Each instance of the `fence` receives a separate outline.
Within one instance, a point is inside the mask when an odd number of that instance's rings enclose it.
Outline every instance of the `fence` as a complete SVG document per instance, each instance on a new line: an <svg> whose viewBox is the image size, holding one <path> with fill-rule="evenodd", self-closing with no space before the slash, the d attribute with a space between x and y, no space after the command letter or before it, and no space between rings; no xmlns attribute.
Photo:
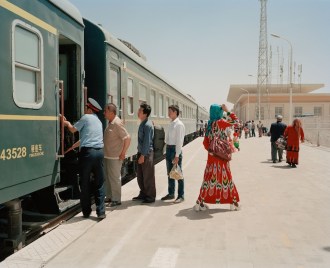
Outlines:
<svg viewBox="0 0 330 268"><path fill-rule="evenodd" d="M305 135L305 139L315 145L320 146L330 147L330 116L323 116L325 117L317 116L312 116L310 117L306 117L300 118L301 120Z"/></svg>

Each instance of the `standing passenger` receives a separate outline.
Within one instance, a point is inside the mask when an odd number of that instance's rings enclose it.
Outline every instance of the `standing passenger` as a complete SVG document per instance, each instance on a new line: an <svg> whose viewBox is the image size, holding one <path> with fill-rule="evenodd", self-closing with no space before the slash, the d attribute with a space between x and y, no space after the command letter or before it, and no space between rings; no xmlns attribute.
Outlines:
<svg viewBox="0 0 330 268"><path fill-rule="evenodd" d="M263 125L261 121L260 120L258 124L257 125L257 126L259 137L262 137L263 135Z"/></svg>
<svg viewBox="0 0 330 268"><path fill-rule="evenodd" d="M133 201L139 201L140 199L144 203L151 203L155 202L156 195L155 178L154 155L153 148L154 128L151 120L149 120L149 116L151 112L151 106L145 103L142 103L138 111L138 116L141 121L138 131L138 154L137 179L140 190L139 195L133 198Z"/></svg>
<svg viewBox="0 0 330 268"><path fill-rule="evenodd" d="M251 125L252 137L255 137L255 129L256 127L254 121L253 119Z"/></svg>
<svg viewBox="0 0 330 268"><path fill-rule="evenodd" d="M165 139L165 143L167 144L166 149L166 156L167 174L169 174L173 166L174 165L178 164L182 171L182 148L184 140L185 134L185 126L179 118L179 107L176 105L171 105L168 109L168 114L171 120L166 138ZM175 198L174 194L175 190L175 180L168 177L168 194L160 200L170 200ZM184 201L184 179L180 179L178 182L178 196L174 203L179 203Z"/></svg>
<svg viewBox="0 0 330 268"><path fill-rule="evenodd" d="M203 211L209 208L205 203L216 204L230 204L230 210L240 210L239 201L240 201L238 192L232 178L229 161L218 158L209 153L204 173L204 176L199 195L194 208L195 211ZM210 108L210 119L208 122L208 128L203 142L204 148L208 151L211 140L215 132L219 136L224 140L228 140L226 129L238 123L236 115L228 112L226 105L213 104ZM224 111L228 117L228 120L223 119Z"/></svg>
<svg viewBox="0 0 330 268"><path fill-rule="evenodd" d="M277 141L279 137L283 135L286 128L286 126L283 122L282 124L282 117L281 115L277 115L277 121L276 123L272 123L270 128L271 140L271 155L273 163L276 163L277 158L277 154L278 152L279 162L283 161L282 160L283 152L283 149L278 148L276 144L276 140Z"/></svg>
<svg viewBox="0 0 330 268"><path fill-rule="evenodd" d="M131 139L121 120L117 115L117 106L111 103L106 105L104 113L105 118L109 121L108 125L104 132L104 138L105 152L104 150L106 181L106 195L111 201L110 207L121 205L121 169L123 161L125 157L126 152L130 144Z"/></svg>
<svg viewBox="0 0 330 268"><path fill-rule="evenodd" d="M85 108L85 113L79 121L73 125L64 118L64 125L73 133L79 131L80 139L79 168L80 172L80 185L81 193L80 198L83 215L87 219L90 215L92 210L91 207L91 193L94 193L95 197L96 211L98 218L102 219L106 217L105 213L104 198L104 181L103 160L104 156L103 151L103 135L102 124L96 114L102 109L98 103L90 97ZM91 190L90 187L90 181L91 173L94 173L95 183L95 189Z"/></svg>
<svg viewBox="0 0 330 268"><path fill-rule="evenodd" d="M294 119L293 124L289 126L285 129L284 135L287 139L287 153L286 160L287 158L287 163L294 168L298 165L299 151L299 141L304 142L304 133L301 122L299 119Z"/></svg>

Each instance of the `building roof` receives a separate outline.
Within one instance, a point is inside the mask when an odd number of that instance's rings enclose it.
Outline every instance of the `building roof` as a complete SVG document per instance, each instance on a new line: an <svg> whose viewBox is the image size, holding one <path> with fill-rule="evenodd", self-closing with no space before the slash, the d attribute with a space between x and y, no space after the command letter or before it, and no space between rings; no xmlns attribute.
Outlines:
<svg viewBox="0 0 330 268"><path fill-rule="evenodd" d="M239 84L235 85L230 85L230 87L227 98L227 101L234 104L237 102L242 95L247 94L246 89L249 93L249 94L253 95L257 95L257 85L253 84ZM299 93L304 93L306 94L324 87L324 84L295 84L293 87L293 92L294 94ZM279 84L272 84L267 86L269 93L273 95L274 94L285 94L289 93L290 84L277 85Z"/></svg>

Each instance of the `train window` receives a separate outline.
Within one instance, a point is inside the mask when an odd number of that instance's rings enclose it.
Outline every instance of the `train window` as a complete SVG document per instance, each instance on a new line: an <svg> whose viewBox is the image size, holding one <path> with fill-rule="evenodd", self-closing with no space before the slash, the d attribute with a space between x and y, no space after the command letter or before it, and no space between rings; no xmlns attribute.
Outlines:
<svg viewBox="0 0 330 268"><path fill-rule="evenodd" d="M160 117L164 117L164 109L163 104L164 100L164 96L160 94L159 97L159 107L158 105L159 109L159 115Z"/></svg>
<svg viewBox="0 0 330 268"><path fill-rule="evenodd" d="M155 90L151 90L150 93L150 105L152 110L151 113L152 116L156 116L157 115L156 108L156 94Z"/></svg>
<svg viewBox="0 0 330 268"><path fill-rule="evenodd" d="M15 20L13 24L12 41L12 47L13 45L12 53L13 75L13 97L15 102L19 107L37 109L41 107L44 99L43 88L43 42L41 34L37 29L19 20Z"/></svg>
<svg viewBox="0 0 330 268"><path fill-rule="evenodd" d="M132 115L134 114L133 99L134 101L133 86L133 80L129 78L127 80L127 95L128 99L127 100L127 104L128 114Z"/></svg>
<svg viewBox="0 0 330 268"><path fill-rule="evenodd" d="M165 105L166 117L168 117L168 113L167 110L168 112L169 102L169 97L166 97L165 101Z"/></svg>
<svg viewBox="0 0 330 268"><path fill-rule="evenodd" d="M145 85L141 84L139 84L139 103L141 104L142 102L146 102L147 98L146 100L147 92L147 87Z"/></svg>
<svg viewBox="0 0 330 268"><path fill-rule="evenodd" d="M108 91L108 103L113 103L118 107L120 107L120 77L119 68L115 67L116 66L111 66L110 69L110 88Z"/></svg>
<svg viewBox="0 0 330 268"><path fill-rule="evenodd" d="M179 111L180 115L179 115L182 119L183 117L183 113L182 104L177 102L178 107L179 105L179 109L180 113Z"/></svg>

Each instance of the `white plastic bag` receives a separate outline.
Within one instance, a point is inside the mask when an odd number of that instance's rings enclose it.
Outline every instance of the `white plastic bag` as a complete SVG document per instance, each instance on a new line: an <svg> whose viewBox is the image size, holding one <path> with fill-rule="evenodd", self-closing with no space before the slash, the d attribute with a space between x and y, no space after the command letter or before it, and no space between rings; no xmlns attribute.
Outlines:
<svg viewBox="0 0 330 268"><path fill-rule="evenodd" d="M172 179L179 180L183 179L183 176L182 171L179 165L177 164L173 165L173 166L169 174L169 177Z"/></svg>

